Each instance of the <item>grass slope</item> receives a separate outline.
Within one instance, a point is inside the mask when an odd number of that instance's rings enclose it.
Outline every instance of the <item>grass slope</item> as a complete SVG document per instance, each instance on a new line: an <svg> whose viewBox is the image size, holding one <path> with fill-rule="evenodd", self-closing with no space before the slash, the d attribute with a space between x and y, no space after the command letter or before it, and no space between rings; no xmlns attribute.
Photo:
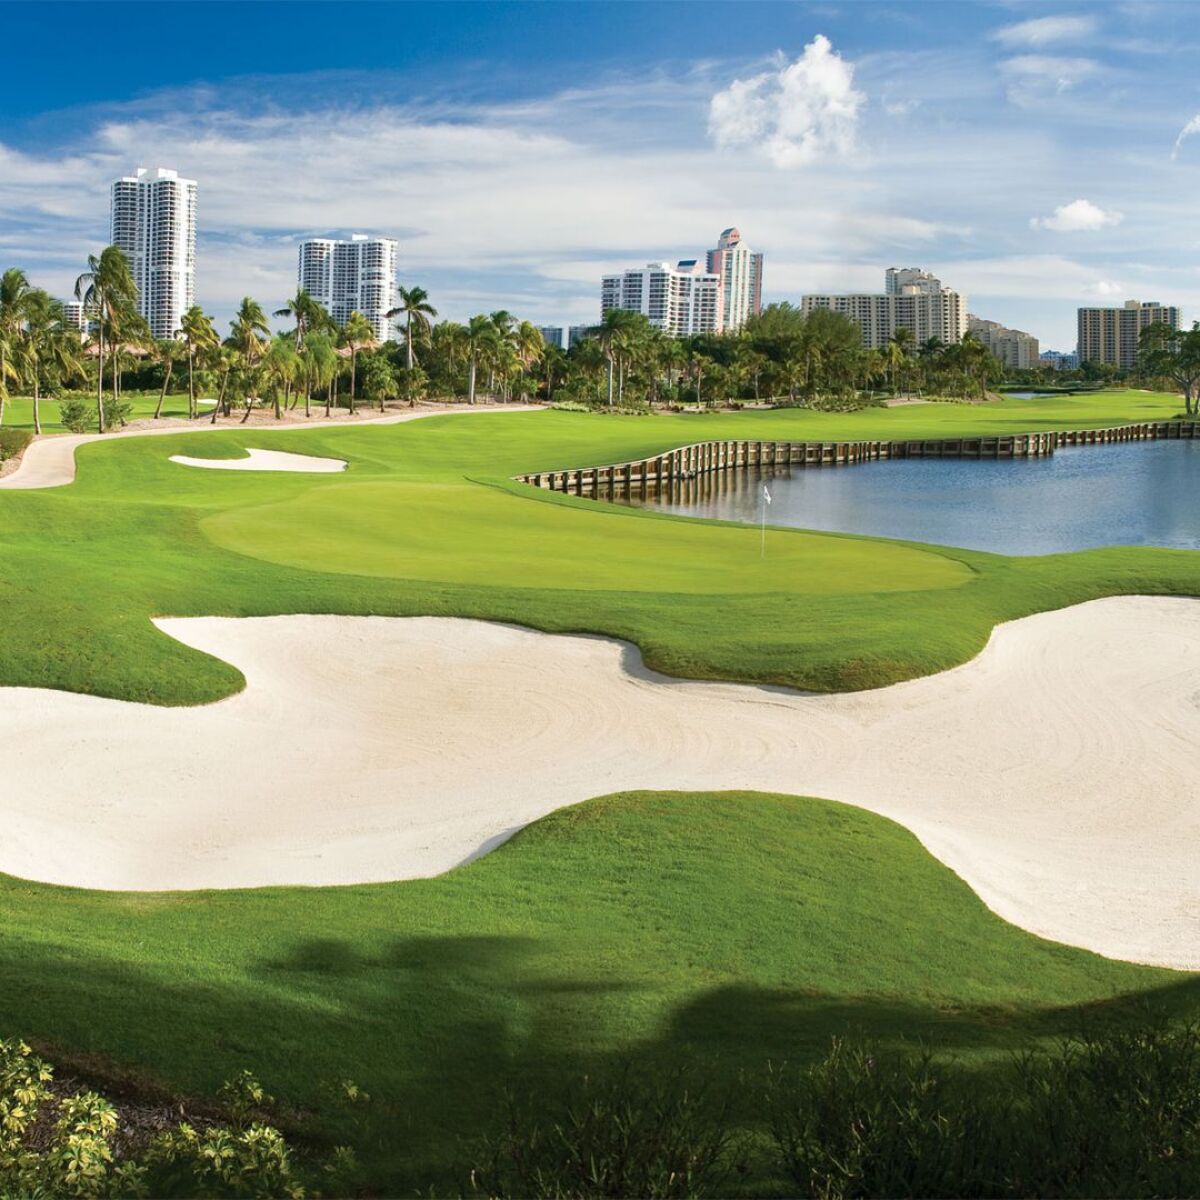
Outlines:
<svg viewBox="0 0 1200 1200"><path fill-rule="evenodd" d="M768 681L824 690L878 685L953 666L979 651L997 621L1109 594L1127 591L1200 593L1200 555L1133 547L1029 559L791 530L771 531L764 563L756 529L676 518L535 492L507 480L520 470L629 458L703 437L900 437L1128 421L1172 414L1174 397L1118 393L972 406L928 406L832 415L793 411L620 419L557 412L432 418L401 426L279 433L242 429L206 434L201 449L189 435L97 443L80 450L77 484L45 492L0 492L0 683L56 687L168 704L210 701L241 686L236 670L175 644L148 624L147 616L303 612L460 615L514 621L549 630L602 632L636 641L653 667L679 675ZM344 477L211 473L171 464L173 452L236 456L252 445L348 458Z"/></svg>
<svg viewBox="0 0 1200 1200"><path fill-rule="evenodd" d="M349 1076L374 1095L354 1137L384 1193L420 1186L461 1184L466 1140L490 1122L503 1088L552 1092L563 1077L606 1071L625 1061L698 1064L717 1087L736 1087L740 1072L820 1050L848 1026L887 1042L922 1037L973 1062L1072 1028L1095 1012L1132 1013L1148 994L1176 1014L1194 1004L1200 980L1115 962L1037 939L1003 923L906 831L885 819L834 803L766 795L642 793L601 798L557 813L524 830L496 853L437 879L378 886L163 895L108 895L0 880L5 935L0 943L0 1028L133 1064L179 1088L205 1092L247 1063L286 1101L322 1110L322 1085Z"/></svg>

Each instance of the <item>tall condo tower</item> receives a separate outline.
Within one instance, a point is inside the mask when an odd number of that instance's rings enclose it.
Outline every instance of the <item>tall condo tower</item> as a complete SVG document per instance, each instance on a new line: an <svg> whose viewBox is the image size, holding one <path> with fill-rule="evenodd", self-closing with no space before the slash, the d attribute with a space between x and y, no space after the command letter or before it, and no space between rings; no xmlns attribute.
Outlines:
<svg viewBox="0 0 1200 1200"><path fill-rule="evenodd" d="M175 170L138 168L135 174L115 181L111 188L111 243L119 247L129 260L137 288L139 311L148 323L155 338L166 339L177 337L184 313L195 303L196 181L180 178Z"/></svg>
<svg viewBox="0 0 1200 1200"><path fill-rule="evenodd" d="M386 314L395 306L397 246L396 240L355 234L348 240L312 239L302 242L299 249L298 283L342 326L354 311L360 312L372 326L377 342L387 341L392 331Z"/></svg>
<svg viewBox="0 0 1200 1200"><path fill-rule="evenodd" d="M741 327L749 317L761 311L763 257L762 253L753 253L735 226L721 232L716 249L707 251L707 271L719 277L722 306L720 328L725 331L734 331Z"/></svg>

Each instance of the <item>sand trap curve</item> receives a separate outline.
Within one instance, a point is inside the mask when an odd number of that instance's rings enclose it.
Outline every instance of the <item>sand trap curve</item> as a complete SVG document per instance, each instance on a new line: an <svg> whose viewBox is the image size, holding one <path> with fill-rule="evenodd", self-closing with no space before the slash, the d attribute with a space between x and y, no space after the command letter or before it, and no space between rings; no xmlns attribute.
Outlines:
<svg viewBox="0 0 1200 1200"><path fill-rule="evenodd" d="M178 455L170 456L169 461L184 466L205 469L240 471L262 471L312 473L334 473L344 471L348 465L345 460L260 449L246 448L246 458L234 459L209 459Z"/></svg>
<svg viewBox="0 0 1200 1200"><path fill-rule="evenodd" d="M469 620L319 617L160 620L161 628L181 641L239 665L249 682L243 694L203 708L165 709L44 690L0 688L0 740L22 751L9 757L0 796L0 871L62 884L133 890L392 880L438 873L493 846L518 827L562 805L619 789L764 789L844 800L895 818L969 882L997 913L1036 933L1122 958L1200 969L1200 805L1196 753L1200 732L1200 600L1118 597L1001 625L981 657L949 673L876 691L836 696L672 680L645 671L634 648L607 639L557 636Z"/></svg>
<svg viewBox="0 0 1200 1200"><path fill-rule="evenodd" d="M100 441L106 443L120 439L156 436L189 435L232 430L230 426L215 426L204 422L198 425L167 425L160 428L135 429L103 434L56 434L39 436L25 450L18 468L0 479L0 490L32 490L65 486L74 482L76 475L75 452L80 446ZM434 416L467 416L483 413L540 411L541 405L479 405L466 408L460 407L417 410L363 419L317 419L270 427L271 433L327 428L359 428L365 426L392 425Z"/></svg>

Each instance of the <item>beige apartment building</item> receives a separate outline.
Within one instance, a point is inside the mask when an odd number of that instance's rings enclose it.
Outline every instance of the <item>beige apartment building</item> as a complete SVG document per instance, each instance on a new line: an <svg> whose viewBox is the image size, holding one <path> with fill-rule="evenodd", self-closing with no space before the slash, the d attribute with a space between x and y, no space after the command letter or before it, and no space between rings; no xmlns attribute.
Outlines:
<svg viewBox="0 0 1200 1200"><path fill-rule="evenodd" d="M968 329L1006 368L1020 370L1041 367L1039 340L1027 332L1005 327L997 322L981 318L968 313Z"/></svg>
<svg viewBox="0 0 1200 1200"><path fill-rule="evenodd" d="M881 349L899 328L907 329L912 334L914 347L934 337L947 344L960 342L967 329L967 300L963 294L943 286L939 279L917 268L889 268L885 275L885 292L881 294L810 294L802 297L801 308L806 315L818 308L829 309L849 317L860 326L864 348Z"/></svg>
<svg viewBox="0 0 1200 1200"><path fill-rule="evenodd" d="M1127 300L1123 307L1078 308L1078 362L1097 362L1128 369L1136 366L1140 333L1151 324L1164 323L1174 328L1180 328L1180 310L1174 306L1165 306L1158 303Z"/></svg>

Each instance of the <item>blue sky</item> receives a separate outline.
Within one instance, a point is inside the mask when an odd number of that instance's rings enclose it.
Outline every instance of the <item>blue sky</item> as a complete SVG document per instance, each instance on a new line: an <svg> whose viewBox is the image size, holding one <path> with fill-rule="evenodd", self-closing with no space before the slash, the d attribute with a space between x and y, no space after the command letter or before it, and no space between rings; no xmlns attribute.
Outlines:
<svg viewBox="0 0 1200 1200"><path fill-rule="evenodd" d="M86 256L107 240L107 183L138 165L174 167L199 181L198 299L223 321L247 292L273 308L294 290L296 240L307 235L363 231L400 239L402 282L423 284L447 317L504 307L542 323L595 320L600 274L609 269L701 254L730 223L766 255L765 298L794 300L808 290L880 290L887 265L923 265L968 295L972 312L1035 332L1046 347L1071 348L1077 304L1158 298L1200 318L1200 15L1196 0L1078 5L1030 3L333 3L6 3L0 2L6 77L0 93L0 266L23 265L36 283L65 295Z"/></svg>

